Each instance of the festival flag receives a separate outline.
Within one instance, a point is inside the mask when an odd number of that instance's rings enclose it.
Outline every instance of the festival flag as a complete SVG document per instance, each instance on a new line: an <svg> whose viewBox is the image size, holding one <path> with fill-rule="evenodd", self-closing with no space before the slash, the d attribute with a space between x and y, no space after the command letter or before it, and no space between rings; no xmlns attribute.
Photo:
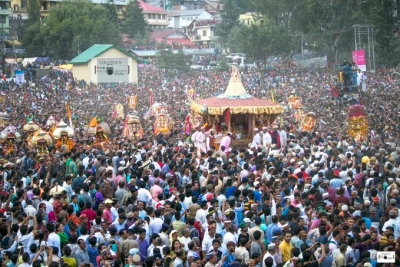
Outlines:
<svg viewBox="0 0 400 267"><path fill-rule="evenodd" d="M115 107L113 111L112 118L113 120L116 119L117 113L116 109Z"/></svg>
<svg viewBox="0 0 400 267"><path fill-rule="evenodd" d="M29 115L27 115L26 118L26 123L30 122L32 119L33 118Z"/></svg>
<svg viewBox="0 0 400 267"><path fill-rule="evenodd" d="M270 89L271 101L274 102L275 102L274 94L272 86Z"/></svg>
<svg viewBox="0 0 400 267"><path fill-rule="evenodd" d="M149 100L149 105L152 106L154 102L154 98L153 91L154 90L150 89Z"/></svg>
<svg viewBox="0 0 400 267"><path fill-rule="evenodd" d="M68 101L66 104L66 108L69 124L69 125L71 128L72 129L73 129L72 118L72 117L71 113L70 108Z"/></svg>
<svg viewBox="0 0 400 267"><path fill-rule="evenodd" d="M126 118L124 124L122 133L124 134L122 135L129 138L129 133L127 125L128 125L128 118Z"/></svg>

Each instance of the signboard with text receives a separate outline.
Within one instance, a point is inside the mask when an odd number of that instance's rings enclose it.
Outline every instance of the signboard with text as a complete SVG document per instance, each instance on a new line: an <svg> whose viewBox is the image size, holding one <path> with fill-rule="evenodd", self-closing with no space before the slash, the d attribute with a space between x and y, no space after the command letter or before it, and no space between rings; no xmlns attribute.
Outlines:
<svg viewBox="0 0 400 267"><path fill-rule="evenodd" d="M97 58L97 64L94 71L97 76L97 83L117 83L121 82L128 83L129 81L130 68L128 62L128 58Z"/></svg>
<svg viewBox="0 0 400 267"><path fill-rule="evenodd" d="M353 51L352 54L353 61L361 71L366 71L366 64L365 51L363 50L355 50L357 51Z"/></svg>

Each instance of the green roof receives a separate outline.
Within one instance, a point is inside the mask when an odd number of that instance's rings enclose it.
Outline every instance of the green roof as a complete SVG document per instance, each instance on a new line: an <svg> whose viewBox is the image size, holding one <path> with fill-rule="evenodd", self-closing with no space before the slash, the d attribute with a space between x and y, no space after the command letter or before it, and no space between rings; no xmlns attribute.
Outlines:
<svg viewBox="0 0 400 267"><path fill-rule="evenodd" d="M80 54L69 62L71 64L83 64L88 62L95 57L99 56L100 55L108 50L112 48L114 48L118 50L126 55L135 59L135 57L124 50L114 45L106 44L95 44Z"/></svg>

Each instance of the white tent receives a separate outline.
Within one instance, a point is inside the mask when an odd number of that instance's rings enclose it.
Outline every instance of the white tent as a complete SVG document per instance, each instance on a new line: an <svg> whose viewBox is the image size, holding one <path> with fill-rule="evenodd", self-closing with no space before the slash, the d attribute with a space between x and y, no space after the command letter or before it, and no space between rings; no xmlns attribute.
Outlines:
<svg viewBox="0 0 400 267"><path fill-rule="evenodd" d="M33 58L24 58L22 62L22 65L25 66L29 63L32 63L36 61L37 57Z"/></svg>

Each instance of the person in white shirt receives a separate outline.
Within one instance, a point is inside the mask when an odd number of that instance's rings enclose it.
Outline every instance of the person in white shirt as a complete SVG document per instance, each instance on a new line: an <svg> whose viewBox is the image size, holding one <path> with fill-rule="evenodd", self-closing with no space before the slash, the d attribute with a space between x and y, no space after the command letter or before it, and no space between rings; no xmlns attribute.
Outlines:
<svg viewBox="0 0 400 267"><path fill-rule="evenodd" d="M224 234L223 241L222 243L226 245L231 241L235 243L237 243L237 236L235 232L235 227L231 222L226 228L227 232Z"/></svg>
<svg viewBox="0 0 400 267"><path fill-rule="evenodd" d="M152 204L152 196L150 192L145 188L145 184L146 183L142 182L140 184L140 190L139 188L137 197L138 201L141 201L150 205Z"/></svg>
<svg viewBox="0 0 400 267"><path fill-rule="evenodd" d="M287 135L286 131L282 129L278 129L278 131L277 131L280 137L281 145L282 148L285 148L287 143Z"/></svg>
<svg viewBox="0 0 400 267"><path fill-rule="evenodd" d="M269 244L267 248L267 252L264 256L262 262L262 267L266 267L265 262L265 260L269 257L271 257L273 261L273 265L271 266L276 267L276 263L274 258L275 250L276 250L275 245L274 243L271 244Z"/></svg>
<svg viewBox="0 0 400 267"><path fill-rule="evenodd" d="M195 220L198 221L202 226L205 222L206 224L207 208L207 203L202 202L201 204L200 202L200 207L201 207L196 213Z"/></svg>
<svg viewBox="0 0 400 267"><path fill-rule="evenodd" d="M208 235L205 235L202 244L202 253L204 258L205 258L208 251L211 246L212 248L212 243L215 238L215 233L216 229L214 226L210 225L209 227L208 225Z"/></svg>
<svg viewBox="0 0 400 267"><path fill-rule="evenodd" d="M268 132L268 128L266 127L262 127L263 133L262 140L263 138L263 146L267 146L271 145L272 141L271 135Z"/></svg>
<svg viewBox="0 0 400 267"><path fill-rule="evenodd" d="M188 245L191 240L190 236L190 232L188 228L184 228L182 232L182 237L180 237L177 239L181 242L180 243L184 245L184 249L187 253L189 250Z"/></svg>
<svg viewBox="0 0 400 267"><path fill-rule="evenodd" d="M51 257L53 253L53 247L57 247L58 249L58 257L61 257L61 250L60 237L53 231L55 231L55 227L54 224L50 223L47 223L46 225L46 229L48 230L50 234L48 235L47 244L47 245L49 249L49 253L48 258L52 258Z"/></svg>
<svg viewBox="0 0 400 267"><path fill-rule="evenodd" d="M394 229L394 234L396 241L400 234L400 222L397 217L398 210L397 209L393 209L389 211L389 215L390 219L387 221L385 223L382 228L382 231L385 232L387 228L387 227L392 226Z"/></svg>
<svg viewBox="0 0 400 267"><path fill-rule="evenodd" d="M259 132L258 128L254 128L254 134L252 142L252 145L258 148L262 143L261 138L261 136Z"/></svg>
<svg viewBox="0 0 400 267"><path fill-rule="evenodd" d="M33 207L32 202L31 200L27 200L26 203L26 208L25 206L24 210L28 217L32 217L36 216L37 210Z"/></svg>

